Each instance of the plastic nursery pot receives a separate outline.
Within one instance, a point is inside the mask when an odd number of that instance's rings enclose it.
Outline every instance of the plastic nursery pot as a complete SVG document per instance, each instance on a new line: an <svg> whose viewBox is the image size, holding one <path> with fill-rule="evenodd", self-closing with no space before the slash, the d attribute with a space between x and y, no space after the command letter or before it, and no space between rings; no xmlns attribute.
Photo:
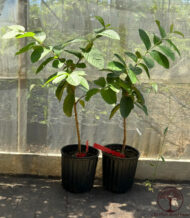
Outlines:
<svg viewBox="0 0 190 218"><path fill-rule="evenodd" d="M132 186L133 185L138 159L140 155L139 151L132 147L127 145L125 150L125 154L127 156L124 158L117 157L107 153L103 152L103 185L106 190L117 193L124 193L129 190ZM104 146L116 151L121 151L122 144L109 144L109 145Z"/></svg>
<svg viewBox="0 0 190 218"><path fill-rule="evenodd" d="M75 193L80 193L87 192L91 190L93 185L95 174L98 158L99 152L98 150L94 148L89 146L88 152L86 156L84 157L77 157L76 154L78 149L78 145L76 144L72 144L74 145L69 145L65 146L61 149L62 159L62 184L64 188L68 191ZM81 148L82 152L85 152L86 146L82 144Z"/></svg>

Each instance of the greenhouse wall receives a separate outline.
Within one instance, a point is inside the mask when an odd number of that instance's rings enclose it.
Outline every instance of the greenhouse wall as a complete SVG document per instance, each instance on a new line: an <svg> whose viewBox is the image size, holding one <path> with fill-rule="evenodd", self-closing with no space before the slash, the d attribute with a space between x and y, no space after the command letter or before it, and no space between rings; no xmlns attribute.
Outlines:
<svg viewBox="0 0 190 218"><path fill-rule="evenodd" d="M148 109L149 115L147 116L137 109L130 115L127 121L127 144L132 145L141 151L141 158L148 158L157 159L160 154L166 159L177 160L189 160L190 156L190 83L190 64L189 60L190 54L190 0L64 0L3 0L0 4L0 17L1 37L6 31L8 25L19 24L23 25L29 30L43 30L47 35L46 43L57 44L89 33L99 25L93 17L97 15L104 17L106 23L110 23L119 33L121 37L120 41L107 40L99 41L96 45L106 56L106 62L111 61L116 51L121 53L128 50L143 49L143 45L138 34L138 29L142 28L152 33L158 31L154 20L158 19L167 30L173 22L176 29L184 33L185 38L173 38L181 52L181 56L176 56L177 61L171 64L170 71L157 66L151 73L151 80L146 79L146 75L142 75L139 87L144 94ZM15 56L15 52L28 41L5 40L1 39L0 44L0 133L0 149L1 153L30 154L41 154L45 157L60 155L60 147L77 142L74 118L67 118L62 111L63 102L58 102L54 95L55 87L41 87L52 71L51 65L46 67L41 74L35 75L36 65L31 65L29 55ZM82 141L84 144L87 139L92 146L94 142L104 145L111 143L122 143L122 121L118 113L113 119L109 121L109 116L112 106L105 104L98 94L87 105L85 109L79 108L79 117ZM105 75L105 72L98 72L94 67L88 67L88 78L91 82L100 75ZM169 128L165 137L164 133L165 128ZM157 93L152 87L158 86Z"/></svg>

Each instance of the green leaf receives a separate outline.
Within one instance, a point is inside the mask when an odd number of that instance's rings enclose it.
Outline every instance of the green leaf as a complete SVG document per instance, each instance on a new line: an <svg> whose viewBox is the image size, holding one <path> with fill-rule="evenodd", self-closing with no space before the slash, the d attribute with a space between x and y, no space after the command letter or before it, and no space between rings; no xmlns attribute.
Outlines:
<svg viewBox="0 0 190 218"><path fill-rule="evenodd" d="M24 32L25 31L25 27L20 25L12 25L7 27L9 28L9 29L17 31L21 31Z"/></svg>
<svg viewBox="0 0 190 218"><path fill-rule="evenodd" d="M146 104L145 103L145 100L142 94L139 89L138 89L135 87L133 87L135 93L137 98L137 102L141 104L142 105Z"/></svg>
<svg viewBox="0 0 190 218"><path fill-rule="evenodd" d="M154 34L153 40L154 44L154 45L158 45L162 43L162 39L156 35Z"/></svg>
<svg viewBox="0 0 190 218"><path fill-rule="evenodd" d="M64 62L62 62L58 59L55 59L52 63L52 67L57 68L61 68L64 64Z"/></svg>
<svg viewBox="0 0 190 218"><path fill-rule="evenodd" d="M35 32L34 40L35 39L40 42L43 43L45 41L46 37L46 36L45 32L44 32L39 31Z"/></svg>
<svg viewBox="0 0 190 218"><path fill-rule="evenodd" d="M65 88L66 88L67 84L67 83L68 82L64 81L60 83L57 88L55 94L58 100L61 101L62 96Z"/></svg>
<svg viewBox="0 0 190 218"><path fill-rule="evenodd" d="M37 46L34 50L31 55L31 59L32 63L33 63L37 62L40 58L44 50L42 46Z"/></svg>
<svg viewBox="0 0 190 218"><path fill-rule="evenodd" d="M166 33L164 29L160 24L160 21L157 20L155 21L158 27L160 34L162 38L166 37Z"/></svg>
<svg viewBox="0 0 190 218"><path fill-rule="evenodd" d="M52 81L57 77L57 72L48 77L44 85L42 86L45 86Z"/></svg>
<svg viewBox="0 0 190 218"><path fill-rule="evenodd" d="M158 90L158 86L157 83L152 83L152 87L155 91L157 94Z"/></svg>
<svg viewBox="0 0 190 218"><path fill-rule="evenodd" d="M53 46L52 51L53 49L54 54L58 56L58 58L63 51L63 47L64 48L62 44L60 45Z"/></svg>
<svg viewBox="0 0 190 218"><path fill-rule="evenodd" d="M74 86L78 86L80 84L81 80L82 77L80 75L76 75L78 74L74 72L70 74L69 74L66 80L68 83Z"/></svg>
<svg viewBox="0 0 190 218"><path fill-rule="evenodd" d="M90 89L86 94L85 100L88 101L90 100L90 98L99 92L100 92L100 90L96 88L92 88L94 89Z"/></svg>
<svg viewBox="0 0 190 218"><path fill-rule="evenodd" d="M125 52L125 54L129 57L135 62L137 62L137 56L134 54L130 52Z"/></svg>
<svg viewBox="0 0 190 218"><path fill-rule="evenodd" d="M141 66L145 71L149 79L150 79L150 74L148 69L146 65L142 63L140 63L139 66Z"/></svg>
<svg viewBox="0 0 190 218"><path fill-rule="evenodd" d="M143 110L143 111L148 117L148 111L146 106L144 105L142 105L136 102L135 105L142 110Z"/></svg>
<svg viewBox="0 0 190 218"><path fill-rule="evenodd" d="M118 83L114 83L114 82L110 84L109 85L109 86L114 92L119 93L120 89L120 86L119 88Z"/></svg>
<svg viewBox="0 0 190 218"><path fill-rule="evenodd" d="M130 69L128 71L128 75L132 83L135 84L138 80L134 71Z"/></svg>
<svg viewBox="0 0 190 218"><path fill-rule="evenodd" d="M75 66L78 68L86 68L86 64L84 63L79 63Z"/></svg>
<svg viewBox="0 0 190 218"><path fill-rule="evenodd" d="M121 80L119 80L119 85L124 89L130 94L132 93L131 87L126 83L126 80L125 82Z"/></svg>
<svg viewBox="0 0 190 218"><path fill-rule="evenodd" d="M63 105L63 110L66 115L66 116L70 117L72 116L72 112L73 106L75 102L75 98L73 93L68 93L68 94L65 98Z"/></svg>
<svg viewBox="0 0 190 218"><path fill-rule="evenodd" d="M116 94L112 89L108 88L104 89L102 89L101 92L100 91L102 97L106 103L111 104L115 104L117 100Z"/></svg>
<svg viewBox="0 0 190 218"><path fill-rule="evenodd" d="M174 62L175 58L175 55L173 51L168 47L163 45L159 45L161 46L158 46L161 51L167 56L170 57Z"/></svg>
<svg viewBox="0 0 190 218"><path fill-rule="evenodd" d="M169 46L173 47L173 49L177 52L179 56L181 56L180 52L176 46L170 39L166 39L166 41L171 45Z"/></svg>
<svg viewBox="0 0 190 218"><path fill-rule="evenodd" d="M125 70L125 66L119 62L115 61L111 61L113 62L109 62L107 66L107 69L115 71L121 71Z"/></svg>
<svg viewBox="0 0 190 218"><path fill-rule="evenodd" d="M116 56L120 62L125 66L126 66L126 64L123 58L118 54L114 54L115 58Z"/></svg>
<svg viewBox="0 0 190 218"><path fill-rule="evenodd" d="M74 55L80 59L83 57L82 53L79 52L75 50L63 50L66 52Z"/></svg>
<svg viewBox="0 0 190 218"><path fill-rule="evenodd" d="M27 51L31 49L32 49L35 44L33 41L32 43L30 43L22 48L17 52L16 51L16 55L18 55Z"/></svg>
<svg viewBox="0 0 190 218"><path fill-rule="evenodd" d="M15 38L20 38L31 37L35 36L35 33L33 32L27 32L25 33L20 35Z"/></svg>
<svg viewBox="0 0 190 218"><path fill-rule="evenodd" d="M132 98L131 98L127 96L122 96L120 103L120 111L121 115L123 118L127 118L134 107L134 104Z"/></svg>
<svg viewBox="0 0 190 218"><path fill-rule="evenodd" d="M93 48L89 51L91 52L83 52L84 58L85 58L87 62L96 67L99 69L102 69L104 66L104 58L102 54L98 49L94 48Z"/></svg>
<svg viewBox="0 0 190 218"><path fill-rule="evenodd" d="M168 127L167 126L164 130L164 134L166 137L166 135L168 131Z"/></svg>
<svg viewBox="0 0 190 218"><path fill-rule="evenodd" d="M94 29L94 32L97 34L103 32L105 29L105 27L101 27L103 28Z"/></svg>
<svg viewBox="0 0 190 218"><path fill-rule="evenodd" d="M112 39L119 40L120 40L120 37L118 33L113 30L109 29L110 30L106 30L104 31L99 33L98 35L104 36Z"/></svg>
<svg viewBox="0 0 190 218"><path fill-rule="evenodd" d="M98 16L95 16L95 17L103 27L105 27L105 23L102 17Z"/></svg>
<svg viewBox="0 0 190 218"><path fill-rule="evenodd" d="M135 53L137 57L137 58L141 59L142 57L141 53L138 51L135 52Z"/></svg>
<svg viewBox="0 0 190 218"><path fill-rule="evenodd" d="M69 75L67 74L69 73L62 71L57 73L57 77L52 81L53 84L57 84L63 81L64 79L65 81L65 78Z"/></svg>
<svg viewBox="0 0 190 218"><path fill-rule="evenodd" d="M174 25L172 23L170 26L170 33L172 33L174 28Z"/></svg>
<svg viewBox="0 0 190 218"><path fill-rule="evenodd" d="M6 33L1 37L4 39L8 39L15 38L17 34L18 35L19 34L18 31L10 31Z"/></svg>
<svg viewBox="0 0 190 218"><path fill-rule="evenodd" d="M85 108L85 104L84 100L79 100L80 105L84 108Z"/></svg>
<svg viewBox="0 0 190 218"><path fill-rule="evenodd" d="M163 156L160 156L160 158L161 158L164 163L165 161L165 160Z"/></svg>
<svg viewBox="0 0 190 218"><path fill-rule="evenodd" d="M37 75L41 70L45 69L44 68L48 63L54 59L53 57L51 57L47 58L44 62L43 61L37 69L36 72Z"/></svg>
<svg viewBox="0 0 190 218"><path fill-rule="evenodd" d="M80 84L85 88L88 90L89 90L89 85L87 80L83 77L81 77L81 79Z"/></svg>
<svg viewBox="0 0 190 218"><path fill-rule="evenodd" d="M155 50L152 50L150 53L150 54L155 61L162 66L167 69L169 69L169 62L166 56L164 55L160 52Z"/></svg>
<svg viewBox="0 0 190 218"><path fill-rule="evenodd" d="M105 78L103 77L101 77L96 80L94 80L94 84L98 85L99 86L104 88L106 84Z"/></svg>
<svg viewBox="0 0 190 218"><path fill-rule="evenodd" d="M151 47L151 42L148 35L147 34L143 29L139 29L139 34L141 39L145 45L145 46L148 51Z"/></svg>
<svg viewBox="0 0 190 218"><path fill-rule="evenodd" d="M120 104L117 104L112 110L110 114L109 120L110 119L111 119L120 108Z"/></svg>
<svg viewBox="0 0 190 218"><path fill-rule="evenodd" d="M174 31L173 33L177 34L183 37L184 39L184 34L182 32L178 31Z"/></svg>
<svg viewBox="0 0 190 218"><path fill-rule="evenodd" d="M138 75L142 73L142 69L138 67L134 66L130 64L129 67L136 75Z"/></svg>
<svg viewBox="0 0 190 218"><path fill-rule="evenodd" d="M154 61L152 59L145 56L143 56L143 60L147 67L150 69L154 67Z"/></svg>

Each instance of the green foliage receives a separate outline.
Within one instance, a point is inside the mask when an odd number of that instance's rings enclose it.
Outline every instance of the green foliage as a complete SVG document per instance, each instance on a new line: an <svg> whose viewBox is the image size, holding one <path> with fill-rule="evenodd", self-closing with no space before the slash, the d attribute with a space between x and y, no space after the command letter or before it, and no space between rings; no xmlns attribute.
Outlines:
<svg viewBox="0 0 190 218"><path fill-rule="evenodd" d="M145 45L145 46L148 51L151 47L151 42L148 35L147 34L144 30L140 29L139 30L139 34L141 39Z"/></svg>

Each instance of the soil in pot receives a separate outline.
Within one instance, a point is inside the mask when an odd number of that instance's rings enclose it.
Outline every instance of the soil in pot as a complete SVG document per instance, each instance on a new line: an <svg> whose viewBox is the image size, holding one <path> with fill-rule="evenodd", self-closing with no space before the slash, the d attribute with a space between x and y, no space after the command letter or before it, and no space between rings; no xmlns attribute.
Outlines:
<svg viewBox="0 0 190 218"><path fill-rule="evenodd" d="M130 146L126 146L125 153L126 158L123 158L117 157L107 153L103 152L103 185L105 189L116 193L124 193L130 189L131 189L132 185L133 185L138 159L140 154L139 153L136 149ZM121 150L122 145L118 144L112 144L105 146L113 150L118 151L120 152Z"/></svg>
<svg viewBox="0 0 190 218"><path fill-rule="evenodd" d="M76 193L80 193L87 192L91 190L93 186L94 178L97 164L99 151L98 150L94 148L89 146L88 152L86 156L84 157L77 157L78 147L77 143L73 145L68 145L64 147L61 149L62 159L62 184L64 188L68 191ZM83 153L84 153L86 149L86 145L82 145L81 149Z"/></svg>

